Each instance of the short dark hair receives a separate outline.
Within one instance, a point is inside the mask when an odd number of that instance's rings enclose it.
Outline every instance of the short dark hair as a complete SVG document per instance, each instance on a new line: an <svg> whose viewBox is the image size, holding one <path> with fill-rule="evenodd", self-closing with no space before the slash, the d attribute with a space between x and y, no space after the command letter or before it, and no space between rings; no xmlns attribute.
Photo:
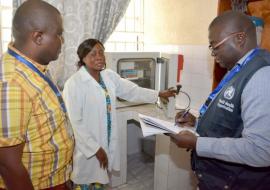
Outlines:
<svg viewBox="0 0 270 190"><path fill-rule="evenodd" d="M229 29L227 30L231 30L228 32L235 32L242 31L249 35L250 38L256 38L256 28L251 19L248 15L242 13L237 11L233 11L229 10L231 11L226 11L214 19L209 26L209 28L210 28L217 25L224 27L224 30Z"/></svg>
<svg viewBox="0 0 270 190"><path fill-rule="evenodd" d="M83 58L90 52L91 52L95 45L98 44L99 44L105 49L104 45L99 40L95 39L88 39L84 41L79 45L79 46L77 50L77 54L79 58L78 65L79 68L84 65L86 64L83 62Z"/></svg>

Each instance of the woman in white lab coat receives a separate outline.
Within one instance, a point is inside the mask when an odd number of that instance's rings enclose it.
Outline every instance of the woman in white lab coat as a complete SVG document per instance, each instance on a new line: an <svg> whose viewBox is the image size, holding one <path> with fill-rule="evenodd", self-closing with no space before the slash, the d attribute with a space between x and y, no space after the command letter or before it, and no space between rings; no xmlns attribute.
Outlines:
<svg viewBox="0 0 270 190"><path fill-rule="evenodd" d="M116 123L116 117L115 104L116 96L129 101L152 103L156 103L158 96L165 97L175 96L175 91L171 90L160 92L140 87L128 80L122 78L116 73L109 69L105 69L106 63L105 64L104 48L103 44L99 41L95 39L89 39L81 43L77 51L80 60L78 64L79 70L72 76L67 81L64 87L63 95L74 132L75 136L75 148L73 160L73 166L72 180L79 189L103 189L104 185L109 182L108 172L113 170L120 171L120 160L118 132L118 127Z"/></svg>

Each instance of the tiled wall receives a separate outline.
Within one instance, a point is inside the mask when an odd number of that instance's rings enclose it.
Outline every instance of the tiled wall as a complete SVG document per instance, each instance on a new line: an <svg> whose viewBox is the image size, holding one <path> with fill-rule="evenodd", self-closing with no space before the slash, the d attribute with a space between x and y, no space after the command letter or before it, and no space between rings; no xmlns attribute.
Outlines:
<svg viewBox="0 0 270 190"><path fill-rule="evenodd" d="M182 86L182 90L186 92L190 95L191 101L191 109L198 110L208 96L211 91L212 84L213 68L214 62L211 56L207 45L164 45L160 46L155 45L151 46L146 46L145 51L149 50L153 51L157 51L169 53L184 54L184 66L181 72L181 77L180 82ZM182 93L176 98L176 103L179 108L183 108L187 105L188 99Z"/></svg>
<svg viewBox="0 0 270 190"><path fill-rule="evenodd" d="M214 62L212 57L211 57L207 46L201 46L182 46L180 52L183 52L184 58L184 65L181 78L180 80L183 87L182 90L186 92L190 95L191 99L191 108L197 110L198 110L208 96L211 91L212 84L213 68ZM182 101L179 101L181 106Z"/></svg>
<svg viewBox="0 0 270 190"><path fill-rule="evenodd" d="M188 152L184 149L180 149L174 144L176 143L171 142L169 137L164 135L156 135L156 151L155 158L154 181L154 189L157 190L192 190L196 189L196 184L197 184L195 176L191 170L190 159L190 152Z"/></svg>

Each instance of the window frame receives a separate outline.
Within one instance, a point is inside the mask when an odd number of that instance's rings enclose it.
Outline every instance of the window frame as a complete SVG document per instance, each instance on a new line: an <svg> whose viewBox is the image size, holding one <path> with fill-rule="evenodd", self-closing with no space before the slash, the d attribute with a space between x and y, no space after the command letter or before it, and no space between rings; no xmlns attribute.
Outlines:
<svg viewBox="0 0 270 190"><path fill-rule="evenodd" d="M0 37L1 41L0 48L0 54L7 50L7 47L12 38L12 23L13 11L13 7L12 3L11 6L3 5L3 0L0 0L0 31ZM8 19L9 19L10 25L8 26L3 26L2 21L3 18ZM9 39L4 39L5 34L4 30L9 30L10 35ZM3 10L7 10L11 11L10 17L8 16L3 15L3 14L5 11ZM6 17L8 18L5 18Z"/></svg>
<svg viewBox="0 0 270 190"><path fill-rule="evenodd" d="M125 13L120 21L114 31L106 42L105 45L106 51L118 52L121 51L143 51L144 49L144 0L131 0Z"/></svg>

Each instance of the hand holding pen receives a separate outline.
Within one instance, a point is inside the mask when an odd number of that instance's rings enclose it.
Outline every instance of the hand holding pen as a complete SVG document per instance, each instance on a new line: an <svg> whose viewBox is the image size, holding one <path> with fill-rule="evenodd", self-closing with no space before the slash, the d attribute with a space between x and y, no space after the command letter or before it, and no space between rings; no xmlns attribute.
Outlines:
<svg viewBox="0 0 270 190"><path fill-rule="evenodd" d="M182 111L181 111L176 114L175 119L175 123L178 125L190 127L194 127L196 122L196 117L189 112L190 110L191 109L187 109Z"/></svg>
<svg viewBox="0 0 270 190"><path fill-rule="evenodd" d="M191 109L186 109L186 111L182 114L181 118L185 118L189 112L190 110Z"/></svg>
<svg viewBox="0 0 270 190"><path fill-rule="evenodd" d="M188 151L191 149L195 149L196 146L197 136L192 133L188 131L183 131L178 134L175 135L171 135L170 133L171 139L172 141L176 143L177 146L183 148L187 148L186 151ZM178 126L185 127L194 127L196 122L196 117L189 112L191 110L189 109L185 109L187 110L183 110L177 113L175 117L175 122Z"/></svg>

